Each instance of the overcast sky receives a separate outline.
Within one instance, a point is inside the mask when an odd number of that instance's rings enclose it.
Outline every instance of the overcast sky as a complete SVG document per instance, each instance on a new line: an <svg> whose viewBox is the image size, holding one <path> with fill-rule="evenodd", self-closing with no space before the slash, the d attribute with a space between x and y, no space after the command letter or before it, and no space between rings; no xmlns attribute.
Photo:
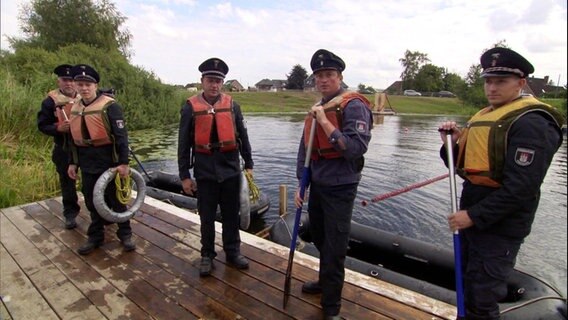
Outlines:
<svg viewBox="0 0 568 320"><path fill-rule="evenodd" d="M253 86L262 79L285 79L295 65L300 64L311 74L309 63L312 53L321 48L328 49L343 58L346 63L343 80L353 88L361 83L382 90L398 79L403 69L399 61L407 49L427 54L432 63L464 77L471 65L477 63L483 50L502 40L533 63L535 70L534 76L541 78L548 75L555 83L567 84L567 0L505 0L501 1L475 0L380 0L337 0L317 1L297 0L254 1L143 0L115 0L118 10L129 19L124 23L132 34L132 63L156 74L163 82L171 84L185 84L199 81L198 65L206 59L214 56L223 59L230 67L227 79L237 79L244 87ZM9 48L4 35L16 36L21 35L17 16L23 0L1 0L1 49Z"/></svg>

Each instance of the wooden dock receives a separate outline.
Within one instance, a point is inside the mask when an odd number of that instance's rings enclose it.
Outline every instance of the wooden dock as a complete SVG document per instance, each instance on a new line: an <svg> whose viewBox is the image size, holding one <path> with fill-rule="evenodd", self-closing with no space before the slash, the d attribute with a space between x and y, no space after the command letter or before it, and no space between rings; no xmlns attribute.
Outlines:
<svg viewBox="0 0 568 320"><path fill-rule="evenodd" d="M215 261L216 268L211 277L202 278L198 276L200 237L198 216L186 211L147 197L144 205L131 223L137 247L136 252L124 253L115 233L116 225L107 226L104 245L87 256L79 256L75 250L86 241L86 231L90 220L84 205L75 230L67 230L63 227L61 198L56 198L0 210L0 292L1 298L0 319L250 319L321 319L320 296L301 294L301 286L305 281L316 279L318 260L300 252L295 254L291 295L286 309L282 308L283 288L288 256L288 248L241 231L242 244L241 251L250 261L250 270L237 270L225 265L225 258L221 248L221 227L218 223L216 242L218 255ZM349 319L455 319L455 307L361 274L347 270L342 303L342 316Z"/></svg>

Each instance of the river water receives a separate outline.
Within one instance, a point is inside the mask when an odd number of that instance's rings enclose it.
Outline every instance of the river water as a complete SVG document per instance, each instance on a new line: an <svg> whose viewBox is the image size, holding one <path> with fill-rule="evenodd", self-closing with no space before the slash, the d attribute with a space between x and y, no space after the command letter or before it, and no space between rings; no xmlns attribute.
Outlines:
<svg viewBox="0 0 568 320"><path fill-rule="evenodd" d="M360 202L448 173L439 156L441 141L437 129L439 122L450 120L463 124L467 119L454 116L399 115L376 117L372 136L353 214L353 221L434 244L444 244L450 249L452 245L452 234L447 226L445 217L451 211L449 182L447 178L420 188L364 206ZM542 187L541 201L531 233L520 251L517 263L518 268L539 276L559 289L566 296L567 274L567 153L566 140L555 156ZM265 216L277 218L278 210L279 185L288 185L288 210L293 210L292 195L298 183L295 176L296 153L303 126L303 114L271 115L245 114L253 152L255 181L261 190L269 195L272 209ZM177 125L156 129L130 132L131 146L147 170L160 170L177 173ZM461 180L458 176L458 196L461 191Z"/></svg>

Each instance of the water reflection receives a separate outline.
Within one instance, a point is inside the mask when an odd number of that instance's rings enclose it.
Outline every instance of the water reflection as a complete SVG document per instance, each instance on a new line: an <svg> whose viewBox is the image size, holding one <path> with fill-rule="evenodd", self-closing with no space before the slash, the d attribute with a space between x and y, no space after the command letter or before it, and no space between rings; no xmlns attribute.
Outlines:
<svg viewBox="0 0 568 320"><path fill-rule="evenodd" d="M447 226L445 217L450 211L450 193L447 179L426 186L364 207L362 201L447 173L447 169L439 159L440 136L436 128L441 121L453 120L463 123L468 119L453 116L379 116L374 119L373 137L370 144L354 210L353 219L358 222L435 244L444 244L449 248L452 243L452 235ZM542 187L542 197L531 235L527 238L518 258L518 266L553 282L561 291L566 292L567 226L566 210L567 204L567 154L566 140L555 157ZM303 127L304 114L268 115L250 115L245 115L253 151L255 179L260 188L269 195L272 205L268 217L277 215L279 185L287 185L289 190L288 208L293 208L292 194L298 184L295 176L296 154ZM177 173L177 124L163 128L131 132L131 145L148 170L161 170Z"/></svg>

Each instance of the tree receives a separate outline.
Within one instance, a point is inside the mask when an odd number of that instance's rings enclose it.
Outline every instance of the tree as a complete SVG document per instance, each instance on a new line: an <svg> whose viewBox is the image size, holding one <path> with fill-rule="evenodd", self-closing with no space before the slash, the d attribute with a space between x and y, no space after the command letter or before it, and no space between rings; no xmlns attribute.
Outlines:
<svg viewBox="0 0 568 320"><path fill-rule="evenodd" d="M404 69L400 76L403 83L403 89L407 89L411 88L414 84L415 78L419 71L421 66L430 61L426 54L416 51L412 52L408 50L405 51L404 58L399 59Z"/></svg>
<svg viewBox="0 0 568 320"><path fill-rule="evenodd" d="M422 66L418 72L415 77L414 84L416 89L420 91L432 92L439 91L443 88L443 77L446 69L431 64L427 64Z"/></svg>
<svg viewBox="0 0 568 320"><path fill-rule="evenodd" d="M16 49L23 46L38 47L53 52L64 46L80 43L112 52L118 51L124 56L129 58L131 54L130 49L130 41L132 36L128 30L121 27L126 19L109 0L33 0L32 2L23 6L19 16L22 30L27 37L23 39L9 38L12 47Z"/></svg>
<svg viewBox="0 0 568 320"><path fill-rule="evenodd" d="M464 88L466 84L464 80L457 74L453 73L446 73L443 79L443 89L457 94Z"/></svg>
<svg viewBox="0 0 568 320"><path fill-rule="evenodd" d="M363 94L371 94L376 93L376 90L371 86L366 86L366 85L361 83L361 84L358 85L358 91L356 92Z"/></svg>
<svg viewBox="0 0 568 320"><path fill-rule="evenodd" d="M287 75L287 82L286 89L290 89L303 90L304 86L304 82L308 77L306 69L305 69L300 65L298 64L294 66L289 75Z"/></svg>

